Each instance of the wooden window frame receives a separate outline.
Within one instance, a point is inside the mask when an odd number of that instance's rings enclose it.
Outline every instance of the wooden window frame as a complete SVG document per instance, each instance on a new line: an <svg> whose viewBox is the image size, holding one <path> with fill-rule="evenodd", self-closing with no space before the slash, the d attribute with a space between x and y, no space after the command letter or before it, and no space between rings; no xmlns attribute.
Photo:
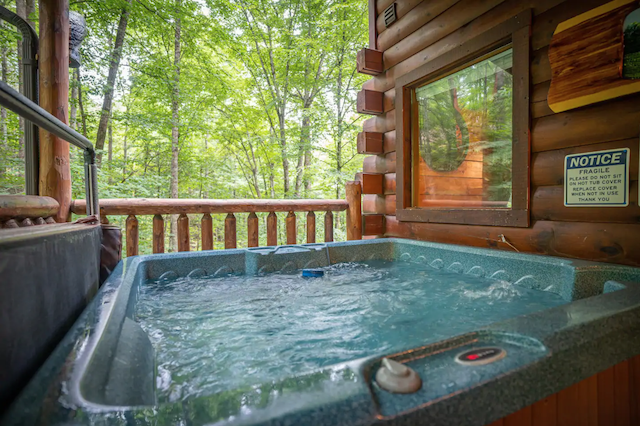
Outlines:
<svg viewBox="0 0 640 426"><path fill-rule="evenodd" d="M397 152L397 201L396 217L400 221L523 227L529 227L530 179L530 51L531 9L517 15L397 79L395 89L395 109L399 112L396 117L396 140L402 142ZM465 68L478 59L509 44L513 51L513 90L512 183L512 208L480 208L414 207L412 194L413 176L412 168L411 99L415 89L429 81L437 80Z"/></svg>

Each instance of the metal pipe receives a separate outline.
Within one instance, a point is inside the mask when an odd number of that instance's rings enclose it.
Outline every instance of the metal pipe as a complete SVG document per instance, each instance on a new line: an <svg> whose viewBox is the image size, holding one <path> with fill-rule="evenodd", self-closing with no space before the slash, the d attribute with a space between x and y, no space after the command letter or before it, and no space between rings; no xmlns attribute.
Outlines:
<svg viewBox="0 0 640 426"><path fill-rule="evenodd" d="M13 12L3 7L0 7L0 18L9 23L14 25L22 34L22 57L23 87L24 95L38 105L38 70L36 57L38 46L38 37L33 27L25 20ZM28 121L25 121L25 171L26 195L39 195L39 133L36 125Z"/></svg>
<svg viewBox="0 0 640 426"><path fill-rule="evenodd" d="M84 150L85 176L87 211L87 215L99 215L99 203L97 183L97 169L95 161L96 156L93 144L85 137L21 94L16 91L4 82L0 81L0 104L33 123L39 127Z"/></svg>

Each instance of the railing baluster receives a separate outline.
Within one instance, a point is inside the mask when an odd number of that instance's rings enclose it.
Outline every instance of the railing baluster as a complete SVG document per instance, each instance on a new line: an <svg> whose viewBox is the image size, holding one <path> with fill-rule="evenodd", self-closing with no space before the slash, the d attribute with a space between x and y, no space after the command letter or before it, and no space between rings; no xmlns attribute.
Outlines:
<svg viewBox="0 0 640 426"><path fill-rule="evenodd" d="M234 249L237 247L236 238L236 218L232 213L228 213L225 219L225 249Z"/></svg>
<svg viewBox="0 0 640 426"><path fill-rule="evenodd" d="M127 257L132 256L138 255L139 226L138 221L135 215L129 215L127 218L125 223L126 227L126 249Z"/></svg>
<svg viewBox="0 0 640 426"><path fill-rule="evenodd" d="M153 218L153 232L152 247L153 253L164 253L165 249L164 242L165 238L164 231L164 220L161 214L155 214Z"/></svg>
<svg viewBox="0 0 640 426"><path fill-rule="evenodd" d="M312 210L307 213L307 224L306 222L307 230L307 243L315 243L316 241L316 219L315 214Z"/></svg>
<svg viewBox="0 0 640 426"><path fill-rule="evenodd" d="M14 228L18 228L19 226L16 220L14 219L10 219L5 222L3 227L9 229Z"/></svg>
<svg viewBox="0 0 640 426"><path fill-rule="evenodd" d="M267 246L274 246L278 245L277 240L277 216L275 212L270 212L267 218Z"/></svg>
<svg viewBox="0 0 640 426"><path fill-rule="evenodd" d="M190 251L189 221L187 214L181 213L177 221L178 250L181 252Z"/></svg>
<svg viewBox="0 0 640 426"><path fill-rule="evenodd" d="M325 213L324 224L324 228L325 242L332 242L334 238L333 235L333 214L330 210Z"/></svg>
<svg viewBox="0 0 640 426"><path fill-rule="evenodd" d="M213 229L212 218L210 214L204 213L201 222L201 234L202 250L213 250Z"/></svg>
<svg viewBox="0 0 640 426"><path fill-rule="evenodd" d="M257 216L255 212L251 212L248 217L247 221L248 247L258 247L259 243L259 221Z"/></svg>
<svg viewBox="0 0 640 426"><path fill-rule="evenodd" d="M286 236L287 244L296 244L297 240L296 235L296 216L294 212L290 211L286 218Z"/></svg>

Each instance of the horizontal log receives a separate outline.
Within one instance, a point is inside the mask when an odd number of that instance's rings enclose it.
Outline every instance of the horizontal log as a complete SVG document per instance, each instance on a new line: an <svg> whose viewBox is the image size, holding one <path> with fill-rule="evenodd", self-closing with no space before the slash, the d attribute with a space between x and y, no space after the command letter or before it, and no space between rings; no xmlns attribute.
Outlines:
<svg viewBox="0 0 640 426"><path fill-rule="evenodd" d="M395 88L391 88L391 89L385 92L384 91L383 102L383 108L384 112L387 112L392 110L395 109Z"/></svg>
<svg viewBox="0 0 640 426"><path fill-rule="evenodd" d="M383 146L383 150L385 153L394 152L396 151L396 135L395 130L392 130L385 133L384 134Z"/></svg>
<svg viewBox="0 0 640 426"><path fill-rule="evenodd" d="M363 202L362 206L364 214L376 214L395 215L396 207L396 195L388 195L384 196L378 195L365 195L363 198Z"/></svg>
<svg viewBox="0 0 640 426"><path fill-rule="evenodd" d="M390 5L395 2L394 1L394 0L376 0L375 3L376 12L376 16L381 15L384 10ZM410 0L395 0L398 3L404 2Z"/></svg>
<svg viewBox="0 0 640 426"><path fill-rule="evenodd" d="M395 151L385 155L376 155L365 157L363 161L363 171L369 173L395 173L396 169L396 155Z"/></svg>
<svg viewBox="0 0 640 426"><path fill-rule="evenodd" d="M376 91L363 89L357 95L357 112L361 114L379 115L384 112L383 105L383 92Z"/></svg>
<svg viewBox="0 0 640 426"><path fill-rule="evenodd" d="M30 218L55 216L58 212L59 204L56 200L50 197L25 195L0 195L0 219L4 220L12 218Z"/></svg>
<svg viewBox="0 0 640 426"><path fill-rule="evenodd" d="M535 85L543 83L551 80L552 73L548 53L548 46L540 49L533 52L531 59L530 72L531 80L531 84Z"/></svg>
<svg viewBox="0 0 640 426"><path fill-rule="evenodd" d="M359 180L362 185L362 194L383 194L383 184L384 174L372 173L359 173Z"/></svg>
<svg viewBox="0 0 640 426"><path fill-rule="evenodd" d="M363 131L376 132L381 132L385 133L395 129L396 123L396 117L395 110L391 110L391 111L375 117L370 118L364 121L363 126Z"/></svg>
<svg viewBox="0 0 640 426"><path fill-rule="evenodd" d="M390 194L395 194L396 192L396 173L389 173L384 175L383 186L383 192L385 195Z"/></svg>
<svg viewBox="0 0 640 426"><path fill-rule="evenodd" d="M531 38L531 46L533 50L537 50L548 45L558 24L585 12L602 5L604 0L567 0L543 13L533 19L533 30Z"/></svg>
<svg viewBox="0 0 640 426"><path fill-rule="evenodd" d="M472 2L460 1L445 11L436 18L409 35L391 47L385 50L383 55L385 67L389 68L408 58L417 52L431 45L462 27L493 8L505 0L486 0Z"/></svg>
<svg viewBox="0 0 640 426"><path fill-rule="evenodd" d="M384 22L384 18L382 15L377 18L376 26L379 34L377 42L379 50L384 51L403 40L411 34L431 21L450 7L457 3L460 0L426 0L424 1L414 0L398 3L396 10L397 20L391 28L385 31Z"/></svg>
<svg viewBox="0 0 640 426"><path fill-rule="evenodd" d="M535 220L551 220L555 221L592 222L617 223L640 223L640 207L638 207L638 181L636 180L630 184L629 202L629 206L625 207L564 207L564 186L547 186L535 188L533 194L531 201L531 218Z"/></svg>
<svg viewBox="0 0 640 426"><path fill-rule="evenodd" d="M400 1L395 1L396 5L396 16L397 20L394 24L394 30L396 30L395 26L399 24L398 21L408 14L408 12L412 10L424 0L398 0ZM384 15L385 14L381 13L376 17L375 28L378 35L378 44L380 35L387 30L384 20ZM415 11L410 13L415 13Z"/></svg>
<svg viewBox="0 0 640 426"><path fill-rule="evenodd" d="M383 62L382 52L374 49L364 48L357 52L356 62L357 64L357 71L360 73L370 75L377 75L383 72Z"/></svg>
<svg viewBox="0 0 640 426"><path fill-rule="evenodd" d="M380 214L375 214L371 215L363 215L363 235L371 236L372 235L384 235L384 215Z"/></svg>
<svg viewBox="0 0 640 426"><path fill-rule="evenodd" d="M536 102L532 102L530 105L531 118L534 119L548 116L554 114L554 113L549 106L547 100Z"/></svg>
<svg viewBox="0 0 640 426"><path fill-rule="evenodd" d="M384 73L364 83L363 87L371 90L386 91L395 86L395 79L411 71L445 53L459 47L460 45L519 13L532 7L534 15L542 13L563 2L563 0L508 0L492 9L438 41L419 51L410 52L406 59L396 65L391 67ZM436 25L445 14L444 13L429 23L430 26ZM446 11L448 12L453 9L453 7ZM395 45L394 49L400 45Z"/></svg>
<svg viewBox="0 0 640 426"><path fill-rule="evenodd" d="M357 136L357 149L358 153L365 154L383 154L384 137L384 133L378 132L360 132Z"/></svg>
<svg viewBox="0 0 640 426"><path fill-rule="evenodd" d="M546 81L533 86L531 93L531 102L538 102L547 100L548 93L550 85L550 81Z"/></svg>
<svg viewBox="0 0 640 426"><path fill-rule="evenodd" d="M348 206L346 200L332 200L280 199L276 200L270 199L245 199L223 200L199 199L152 199L136 198L134 199L100 199L100 206L101 214L116 215L144 215L167 214L220 213L265 212L314 211L345 211ZM76 200L72 203L71 211L76 214L84 214L86 205L84 200Z"/></svg>
<svg viewBox="0 0 640 426"><path fill-rule="evenodd" d="M538 152L626 139L637 138L640 131L638 124L640 120L640 95L631 96L570 111L536 119L532 123L532 132L531 136L532 152Z"/></svg>
<svg viewBox="0 0 640 426"><path fill-rule="evenodd" d="M623 148L630 148L630 178L632 182L638 179L639 167L638 151L639 145L638 138L633 138L617 141L555 150L536 153L532 154L531 183L532 186L539 186L560 185L564 185L564 163L566 155L605 150Z"/></svg>
<svg viewBox="0 0 640 426"><path fill-rule="evenodd" d="M385 236L416 239L420 240L514 251L511 245L521 252L616 263L640 267L640 237L640 225L632 224L539 221L535 221L530 228L522 228L407 222L399 222L395 216L385 216ZM503 242L502 235L508 243Z"/></svg>

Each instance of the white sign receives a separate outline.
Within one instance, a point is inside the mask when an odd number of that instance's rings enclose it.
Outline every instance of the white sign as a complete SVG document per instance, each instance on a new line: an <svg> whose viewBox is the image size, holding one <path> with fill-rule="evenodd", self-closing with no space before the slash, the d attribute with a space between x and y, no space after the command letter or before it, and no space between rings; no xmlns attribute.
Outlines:
<svg viewBox="0 0 640 426"><path fill-rule="evenodd" d="M611 150L569 155L565 157L565 191L564 206L569 207L623 207L629 204L629 158L630 152L629 148Z"/></svg>

